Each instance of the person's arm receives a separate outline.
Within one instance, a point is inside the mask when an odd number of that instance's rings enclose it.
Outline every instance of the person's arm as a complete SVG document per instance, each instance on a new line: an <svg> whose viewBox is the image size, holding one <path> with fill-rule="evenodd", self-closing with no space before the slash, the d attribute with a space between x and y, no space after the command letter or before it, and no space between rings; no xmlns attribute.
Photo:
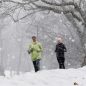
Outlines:
<svg viewBox="0 0 86 86"><path fill-rule="evenodd" d="M28 54L30 54L33 50L33 48L32 48L30 43L28 50Z"/></svg>
<svg viewBox="0 0 86 86"><path fill-rule="evenodd" d="M64 52L67 52L67 49L65 45L64 46Z"/></svg>
<svg viewBox="0 0 86 86"><path fill-rule="evenodd" d="M55 51L56 53L57 51L57 46L56 44Z"/></svg>
<svg viewBox="0 0 86 86"><path fill-rule="evenodd" d="M39 48L38 52L42 52L43 50L42 44L40 42L39 44Z"/></svg>
<svg viewBox="0 0 86 86"><path fill-rule="evenodd" d="M30 50L31 46L30 44L27 51L28 53L29 54L30 54Z"/></svg>

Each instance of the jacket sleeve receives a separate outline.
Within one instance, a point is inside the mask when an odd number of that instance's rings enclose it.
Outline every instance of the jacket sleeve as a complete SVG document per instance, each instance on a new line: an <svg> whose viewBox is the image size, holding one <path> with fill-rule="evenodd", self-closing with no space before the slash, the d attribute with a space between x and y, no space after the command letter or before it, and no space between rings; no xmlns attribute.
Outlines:
<svg viewBox="0 0 86 86"><path fill-rule="evenodd" d="M41 43L39 45L39 52L42 52L43 51L43 47Z"/></svg>
<svg viewBox="0 0 86 86"><path fill-rule="evenodd" d="M57 46L56 44L55 51L56 53L57 51Z"/></svg>
<svg viewBox="0 0 86 86"><path fill-rule="evenodd" d="M36 48L37 52L42 52L43 50L42 44L40 43L38 43L38 48Z"/></svg>
<svg viewBox="0 0 86 86"><path fill-rule="evenodd" d="M28 50L30 51L31 49L31 45L30 43Z"/></svg>
<svg viewBox="0 0 86 86"><path fill-rule="evenodd" d="M32 48L30 43L28 50L29 55L32 51L34 49Z"/></svg>
<svg viewBox="0 0 86 86"><path fill-rule="evenodd" d="M64 52L67 52L67 49L65 45L63 45L64 47Z"/></svg>

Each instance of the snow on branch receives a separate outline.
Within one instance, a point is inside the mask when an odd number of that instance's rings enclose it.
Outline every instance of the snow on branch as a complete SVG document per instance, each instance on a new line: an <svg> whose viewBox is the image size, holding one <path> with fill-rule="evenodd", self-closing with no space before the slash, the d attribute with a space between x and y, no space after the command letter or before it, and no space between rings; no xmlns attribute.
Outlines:
<svg viewBox="0 0 86 86"><path fill-rule="evenodd" d="M70 5L74 5L74 2L70 2L62 3L51 2L44 0L40 0L43 2L50 5L59 6L65 6Z"/></svg>
<svg viewBox="0 0 86 86"><path fill-rule="evenodd" d="M41 9L53 11L53 12L61 14L63 11L63 14L66 14L71 13L73 17L77 19L79 21L83 20L79 17L79 16L74 13L75 10L70 10L72 9L66 10L64 10L56 8L51 6L52 7L48 6L43 6L42 4L42 6L35 3L32 3L39 9ZM65 7L67 4L69 3L65 3ZM58 6L62 5L63 4L59 4ZM42 0L44 1L46 0ZM53 5L54 5L54 4L53 3Z"/></svg>
<svg viewBox="0 0 86 86"><path fill-rule="evenodd" d="M30 0L24 1L24 0L20 2L19 1L9 0L2 0L2 2L7 2L16 4L21 6L25 8L24 6L26 5L31 6L32 6L32 11L33 9L33 8L40 9L43 11L47 10L52 11L56 13L57 13L61 14L63 11L63 14L70 14L68 13L72 14L73 17L79 21L84 20L82 21L86 22L86 17L85 12L79 7L80 6L76 4L78 3L70 2L63 2L61 3L53 2L45 0ZM60 6L60 8L63 7L65 6L67 7L65 8L69 8L64 10L65 9L59 9ZM75 14L75 12L78 12L79 15ZM74 8L70 9L70 7L71 6ZM27 9L26 11L30 12L28 11L31 11ZM22 18L21 19L25 18L25 16ZM30 14L36 13L34 12Z"/></svg>

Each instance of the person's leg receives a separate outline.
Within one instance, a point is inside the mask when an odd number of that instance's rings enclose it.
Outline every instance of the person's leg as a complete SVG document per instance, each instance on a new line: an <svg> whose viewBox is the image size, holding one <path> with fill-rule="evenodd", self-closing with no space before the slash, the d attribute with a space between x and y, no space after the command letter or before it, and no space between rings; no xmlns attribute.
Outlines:
<svg viewBox="0 0 86 86"><path fill-rule="evenodd" d="M61 60L61 64L60 62L61 65L61 69L65 69L64 60L65 62L65 60L62 56Z"/></svg>
<svg viewBox="0 0 86 86"><path fill-rule="evenodd" d="M61 69L65 69L64 63L61 64Z"/></svg>
<svg viewBox="0 0 86 86"><path fill-rule="evenodd" d="M39 58L36 62L36 67L38 72L40 69L40 60Z"/></svg>
<svg viewBox="0 0 86 86"><path fill-rule="evenodd" d="M36 73L37 70L36 65L36 61L33 61L33 65Z"/></svg>
<svg viewBox="0 0 86 86"><path fill-rule="evenodd" d="M65 69L64 63L64 59L61 57L60 57L57 59L59 64L59 69Z"/></svg>
<svg viewBox="0 0 86 86"><path fill-rule="evenodd" d="M61 59L56 59L58 60L59 68L60 70L62 68L61 61Z"/></svg>
<svg viewBox="0 0 86 86"><path fill-rule="evenodd" d="M63 69L63 65L60 59L60 69Z"/></svg>
<svg viewBox="0 0 86 86"><path fill-rule="evenodd" d="M63 58L63 63L62 61L63 65L63 69L65 69L65 58Z"/></svg>

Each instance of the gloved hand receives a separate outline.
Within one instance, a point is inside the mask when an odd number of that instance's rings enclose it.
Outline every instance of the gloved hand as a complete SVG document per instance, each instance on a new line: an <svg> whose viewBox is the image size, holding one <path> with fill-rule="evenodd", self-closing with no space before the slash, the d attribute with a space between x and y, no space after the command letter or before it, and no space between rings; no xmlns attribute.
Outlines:
<svg viewBox="0 0 86 86"><path fill-rule="evenodd" d="M41 52L39 48L37 51L38 53Z"/></svg>
<svg viewBox="0 0 86 86"><path fill-rule="evenodd" d="M27 51L29 55L31 53L28 49Z"/></svg>
<svg viewBox="0 0 86 86"><path fill-rule="evenodd" d="M28 49L28 53L29 55L32 51L33 53L33 49L29 50Z"/></svg>

